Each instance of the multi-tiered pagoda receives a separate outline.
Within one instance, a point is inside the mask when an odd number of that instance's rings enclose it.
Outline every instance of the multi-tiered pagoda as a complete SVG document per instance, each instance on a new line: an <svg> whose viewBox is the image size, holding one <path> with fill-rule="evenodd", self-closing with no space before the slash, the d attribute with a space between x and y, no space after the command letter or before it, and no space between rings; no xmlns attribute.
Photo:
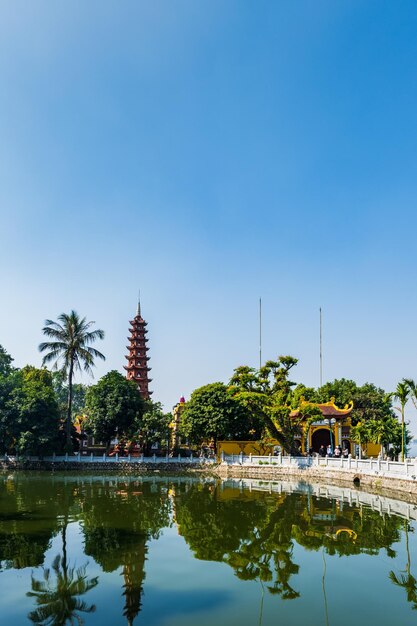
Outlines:
<svg viewBox="0 0 417 626"><path fill-rule="evenodd" d="M125 357L128 361L128 365L123 367L128 371L126 376L128 380L134 380L137 384L140 395L145 399L149 399L152 392L148 390L151 380L148 376L150 369L147 364L149 360L146 333L147 335L147 322L141 317L141 309L139 301L135 318L130 323L130 337L128 338L130 345L126 347L130 353Z"/></svg>

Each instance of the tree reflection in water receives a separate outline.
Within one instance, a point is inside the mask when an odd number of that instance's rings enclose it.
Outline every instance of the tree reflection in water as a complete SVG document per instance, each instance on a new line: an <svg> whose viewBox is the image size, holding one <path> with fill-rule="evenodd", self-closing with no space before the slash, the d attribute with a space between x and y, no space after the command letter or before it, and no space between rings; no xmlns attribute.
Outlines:
<svg viewBox="0 0 417 626"><path fill-rule="evenodd" d="M162 483L117 480L117 485L110 481L91 491L86 498L84 504L83 529L85 540L85 553L92 556L101 566L103 571L110 572L122 566L124 603L123 614L130 626L132 625L141 608L147 549L147 543L150 538L158 539L162 528L170 525L170 514L171 508L167 487Z"/></svg>
<svg viewBox="0 0 417 626"><path fill-rule="evenodd" d="M77 569L68 566L58 554L52 564L53 577L49 568L44 568L43 580L36 580L32 574L31 583L32 590L26 594L30 597L35 598L38 608L30 612L28 617L35 624L39 626L64 626L68 623L72 625L76 623L80 625L84 623L79 613L90 613L95 611L95 605L89 605L79 598L98 585L98 577L88 579L86 575L86 565Z"/></svg>
<svg viewBox="0 0 417 626"><path fill-rule="evenodd" d="M177 490L175 500L175 515L180 531L197 558L224 562L231 566L238 577L244 580L259 580L267 585L268 591L286 600L297 599L300 595L293 581L299 570L299 565L295 563L293 554L295 542L307 549L316 551L323 550L330 555L378 554L384 548L389 557L396 556L391 545L399 540L401 520L372 510L342 503L335 500L323 499L304 493L285 493L274 495L261 492L239 492L234 489L221 489L210 485L185 491Z"/></svg>
<svg viewBox="0 0 417 626"><path fill-rule="evenodd" d="M43 564L45 551L50 548L52 539L61 533L62 552L49 569L45 568L43 578L32 576L32 588L28 595L38 604L29 616L33 623L51 626L81 623L95 607L83 597L99 583L97 578L88 578L85 566L77 570L69 565L71 557L67 557L67 527L70 522L79 522L84 538L84 552L93 558L104 572L121 571L120 592L123 598L123 617L132 626L142 606L148 544L150 539L158 539L163 528L174 523L197 559L226 563L239 579L258 581L260 585L259 619L262 623L264 591L283 600L296 600L303 593L297 582L300 566L295 557L297 544L307 551L321 553L326 561L327 555L352 556L360 554L377 555L384 549L389 558L397 555L391 546L401 540L402 518L382 514L378 511L334 499L318 498L305 491L270 494L264 491L249 491L210 481L162 480L70 477L34 480L20 475L12 480L3 479L0 517L0 568L36 567ZM392 583L404 589L411 607L417 610L417 582L411 571L409 537L412 527L407 521L404 536L407 558L405 571L388 574Z"/></svg>
<svg viewBox="0 0 417 626"><path fill-rule="evenodd" d="M409 546L409 532L413 530L410 526L408 521L404 521L404 531L406 544L407 564L404 573L397 575L394 571L390 571L389 577L392 582L406 591L407 602L412 603L412 610L417 610L417 580L411 573L411 560Z"/></svg>

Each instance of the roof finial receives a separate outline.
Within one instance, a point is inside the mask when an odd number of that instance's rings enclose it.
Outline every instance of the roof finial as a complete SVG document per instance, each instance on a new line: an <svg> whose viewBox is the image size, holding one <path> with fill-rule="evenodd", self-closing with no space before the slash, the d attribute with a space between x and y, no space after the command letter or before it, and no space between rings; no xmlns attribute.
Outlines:
<svg viewBox="0 0 417 626"><path fill-rule="evenodd" d="M138 295L138 302L137 307L136 316L141 316L141 312L140 297L140 290L139 288Z"/></svg>

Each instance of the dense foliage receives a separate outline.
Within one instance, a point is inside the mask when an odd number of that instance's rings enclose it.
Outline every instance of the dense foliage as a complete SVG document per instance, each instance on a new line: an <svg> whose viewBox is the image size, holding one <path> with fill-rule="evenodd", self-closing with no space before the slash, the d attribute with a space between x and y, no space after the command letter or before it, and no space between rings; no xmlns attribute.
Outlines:
<svg viewBox="0 0 417 626"><path fill-rule="evenodd" d="M51 374L46 370L27 366L21 370L2 370L6 372L0 375L0 445L3 452L16 452L26 454L44 454L59 447L59 435L60 417L58 405L53 387Z"/></svg>
<svg viewBox="0 0 417 626"><path fill-rule="evenodd" d="M87 416L84 427L87 432L93 435L97 440L105 442L109 446L112 439L123 436L131 437L135 432L145 409L144 402L138 392L136 384L132 381L128 380L116 370L112 370L104 376L94 385L88 388L85 405Z"/></svg>
<svg viewBox="0 0 417 626"><path fill-rule="evenodd" d="M313 405L307 403L303 405L303 411L297 416L291 416L291 411L299 405L294 405L292 387L296 384L289 380L289 372L297 364L298 360L290 356L280 356L277 361L267 361L265 365L258 370L244 366L236 369L230 381L229 389L235 399L245 407L249 412L257 417L262 429L262 436L266 438L272 438L280 442L285 450L294 452L296 448L296 440L300 435L300 425L302 420L321 416L319 409Z"/></svg>
<svg viewBox="0 0 417 626"><path fill-rule="evenodd" d="M182 432L191 444L198 444L205 440L216 442L221 439L244 439L253 438L254 435L260 437L261 427L258 417L234 397L223 383L218 382L207 385L194 391L182 415Z"/></svg>
<svg viewBox="0 0 417 626"><path fill-rule="evenodd" d="M134 424L134 430L135 438L139 443L144 454L150 456L152 444L157 443L164 444L168 448L170 439L169 425L172 418L171 413L164 413L161 403L148 400L144 402L144 410L143 414L139 415Z"/></svg>

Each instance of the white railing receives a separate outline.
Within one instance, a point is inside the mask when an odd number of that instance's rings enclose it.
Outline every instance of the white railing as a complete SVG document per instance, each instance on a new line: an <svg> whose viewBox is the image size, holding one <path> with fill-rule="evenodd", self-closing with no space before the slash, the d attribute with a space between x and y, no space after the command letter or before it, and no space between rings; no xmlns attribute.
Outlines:
<svg viewBox="0 0 417 626"><path fill-rule="evenodd" d="M318 468L318 467L347 472L359 472L365 474L383 476L413 480L417 480L417 459L407 459L403 462L378 459L355 459L350 457L346 458L324 457L305 457L285 456L281 455L275 456L271 455L267 456L247 455L221 455L221 462L227 465L232 465L256 467L268 466L271 467L291 467L299 469Z"/></svg>
<svg viewBox="0 0 417 626"><path fill-rule="evenodd" d="M272 494L293 493L300 493L312 495L321 498L321 497L338 500L340 509L342 509L344 504L367 507L380 513L393 514L410 520L411 519L417 521L417 507L413 504L383 496L369 493L365 491L332 485L327 485L304 482L297 482L293 480L267 481L260 479L254 479L243 478L239 479L227 479L221 482L221 490L229 487L252 491L262 491Z"/></svg>
<svg viewBox="0 0 417 626"><path fill-rule="evenodd" d="M111 456L104 454L99 456L75 454L76 455L54 455L50 456L18 456L6 455L0 456L0 461L7 461L11 463L16 463L20 461L32 461L34 462L41 461L57 463L78 463L119 463L142 464L175 464L194 465L213 464L217 459L192 456L158 456L154 455L149 457L143 455L137 456L121 456L117 454Z"/></svg>

